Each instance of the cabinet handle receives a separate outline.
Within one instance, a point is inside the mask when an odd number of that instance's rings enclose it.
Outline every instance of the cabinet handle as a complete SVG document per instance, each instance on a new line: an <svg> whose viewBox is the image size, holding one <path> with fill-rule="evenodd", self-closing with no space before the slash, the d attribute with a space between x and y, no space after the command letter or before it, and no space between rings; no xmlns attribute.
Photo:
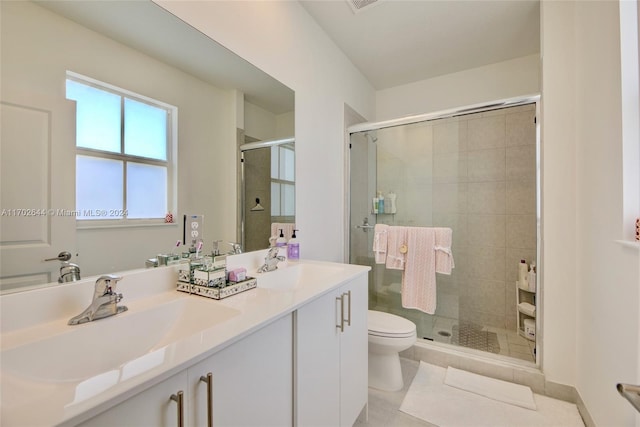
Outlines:
<svg viewBox="0 0 640 427"><path fill-rule="evenodd" d="M200 379L201 382L205 382L207 385L207 427L213 427L213 404L212 400L213 396L213 384L212 373L210 372L205 376L201 376Z"/></svg>
<svg viewBox="0 0 640 427"><path fill-rule="evenodd" d="M335 326L340 329L341 332L344 332L344 321L345 323L344 314L344 294L339 297L336 297L336 300L340 302L340 316L341 319L339 324Z"/></svg>
<svg viewBox="0 0 640 427"><path fill-rule="evenodd" d="M184 412L183 395L183 391L178 391L177 394L172 394L170 397L171 400L176 401L178 406L177 417L177 423L178 427L184 427Z"/></svg>
<svg viewBox="0 0 640 427"><path fill-rule="evenodd" d="M346 321L347 325L350 326L351 326L351 290L347 291L349 292L343 294L348 296L348 301L349 299L348 306L348 318Z"/></svg>

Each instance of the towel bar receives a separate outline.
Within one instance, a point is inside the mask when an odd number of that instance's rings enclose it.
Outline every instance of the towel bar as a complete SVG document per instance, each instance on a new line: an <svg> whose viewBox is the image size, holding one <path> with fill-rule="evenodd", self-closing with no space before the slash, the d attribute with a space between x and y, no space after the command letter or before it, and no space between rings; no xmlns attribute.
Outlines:
<svg viewBox="0 0 640 427"><path fill-rule="evenodd" d="M621 396L627 399L638 412L640 412L640 386L627 384L618 383L616 387Z"/></svg>

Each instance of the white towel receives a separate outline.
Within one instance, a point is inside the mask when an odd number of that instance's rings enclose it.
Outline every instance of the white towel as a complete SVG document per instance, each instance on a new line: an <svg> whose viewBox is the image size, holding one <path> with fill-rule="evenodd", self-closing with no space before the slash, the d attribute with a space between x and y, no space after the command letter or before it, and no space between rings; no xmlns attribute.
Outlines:
<svg viewBox="0 0 640 427"><path fill-rule="evenodd" d="M374 228L373 250L376 264L383 264L386 262L387 250L387 244L388 232L389 226L385 224L376 224Z"/></svg>
<svg viewBox="0 0 640 427"><path fill-rule="evenodd" d="M452 241L452 228L435 228L435 244L434 248L436 252L435 267L435 272L450 275L452 270L455 266L453 256L451 249Z"/></svg>
<svg viewBox="0 0 640 427"><path fill-rule="evenodd" d="M386 269L404 270L405 266L406 254L402 252L402 248L407 246L407 227L395 226L391 226L388 231L387 246Z"/></svg>
<svg viewBox="0 0 640 427"><path fill-rule="evenodd" d="M403 273L401 297L403 307L417 309L429 314L434 314L436 307L436 256L435 245L436 233L435 228L407 227L407 248L405 268Z"/></svg>

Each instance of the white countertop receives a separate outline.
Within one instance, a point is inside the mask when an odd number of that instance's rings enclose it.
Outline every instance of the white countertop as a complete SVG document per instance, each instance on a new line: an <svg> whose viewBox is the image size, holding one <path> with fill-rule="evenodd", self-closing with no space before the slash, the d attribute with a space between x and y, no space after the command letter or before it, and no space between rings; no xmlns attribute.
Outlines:
<svg viewBox="0 0 640 427"><path fill-rule="evenodd" d="M0 296L1 332L1 351L6 357L0 358L1 415L0 424L10 426L73 425L88 419L202 360L316 298L367 272L370 267L302 260L297 265L325 266L331 269L331 275L320 280L311 279L293 290L256 288L219 301L175 291L177 276L175 266L121 273L123 277L116 290L125 296L120 305L126 305L130 310L115 316L75 326L67 326L68 319L83 310L90 302L95 278L21 293ZM136 314L148 309L183 304L185 298L199 300L195 305L209 304L212 312L216 310L234 315L221 323L175 338L168 344L160 344L133 356L127 356L133 342L153 331L143 330L136 320ZM122 350L122 360L102 371L95 364L83 370L86 355L75 348L55 348L55 352L41 351L35 360L25 361L34 369L15 369L11 362L11 352L24 346L47 341L61 347L65 345L65 338L75 328L86 328L82 333L103 335L102 342ZM228 267L245 266L251 276L255 277L256 261L264 257L261 252L229 257ZM116 337L105 336L100 332L129 321L132 327ZM71 378L65 377L64 369L54 362L61 355L65 356L65 365L80 373Z"/></svg>

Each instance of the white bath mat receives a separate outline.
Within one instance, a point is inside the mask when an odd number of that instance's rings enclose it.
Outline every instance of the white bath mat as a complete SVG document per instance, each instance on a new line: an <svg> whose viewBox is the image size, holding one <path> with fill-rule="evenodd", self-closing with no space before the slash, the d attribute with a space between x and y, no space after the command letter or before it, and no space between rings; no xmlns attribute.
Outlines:
<svg viewBox="0 0 640 427"><path fill-rule="evenodd" d="M400 410L408 414L441 427L459 427L463 426L484 427L518 427L522 426L585 427L577 410L576 405L537 394L533 394L537 410L531 410L498 401L444 384L447 369L421 362L418 370L401 405Z"/></svg>
<svg viewBox="0 0 640 427"><path fill-rule="evenodd" d="M531 389L529 387L480 375L450 367L448 367L446 373L444 383L449 386L477 394L498 401L522 407L527 409L536 410L536 406Z"/></svg>

